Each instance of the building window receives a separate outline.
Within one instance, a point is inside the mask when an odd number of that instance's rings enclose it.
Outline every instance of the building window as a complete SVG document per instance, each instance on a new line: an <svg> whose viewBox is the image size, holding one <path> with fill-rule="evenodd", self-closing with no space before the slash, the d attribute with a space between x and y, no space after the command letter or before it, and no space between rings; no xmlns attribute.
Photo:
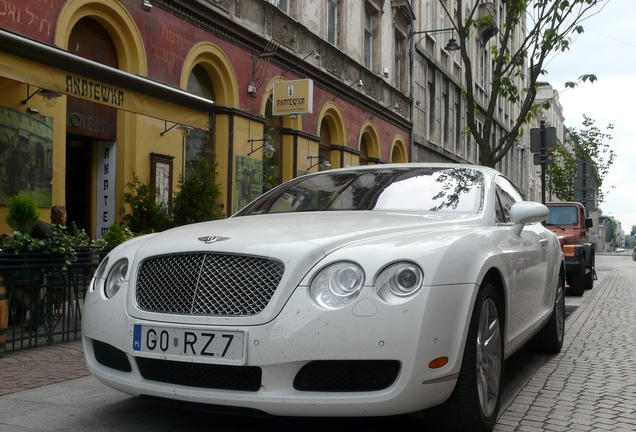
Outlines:
<svg viewBox="0 0 636 432"><path fill-rule="evenodd" d="M212 151L209 132L199 129L194 129L188 135L183 143L185 156L185 175L189 174L198 161L207 156L211 156ZM206 70L200 65L195 65L190 74L187 87L188 93L193 94L206 99L212 100L216 99L212 82Z"/></svg>
<svg viewBox="0 0 636 432"><path fill-rule="evenodd" d="M333 45L337 45L337 34L338 4L337 0L328 0L327 3L327 41Z"/></svg>
<svg viewBox="0 0 636 432"><path fill-rule="evenodd" d="M401 35L396 35L395 40L395 54L394 69L393 73L394 77L394 85L396 89L401 90L401 82L403 73L403 63L405 60L404 52L405 38L401 37Z"/></svg>
<svg viewBox="0 0 636 432"><path fill-rule="evenodd" d="M429 141L434 140L435 132L435 86L433 82L429 81L427 86L428 110L428 117L427 132L426 136Z"/></svg>
<svg viewBox="0 0 636 432"><path fill-rule="evenodd" d="M486 73L486 63L487 59L485 47L482 47L479 41L476 41L477 46L476 47L476 51L478 56L477 71L477 83L483 89L485 85Z"/></svg>
<svg viewBox="0 0 636 432"><path fill-rule="evenodd" d="M364 41L364 63L367 68L371 69L372 65L373 35L373 23L374 13L368 10L365 10Z"/></svg>
<svg viewBox="0 0 636 432"><path fill-rule="evenodd" d="M268 121L264 126L263 137L268 139L273 146L275 150L271 157L267 157L264 153L262 157L263 169L263 193L282 183L282 164L283 158L282 137L283 121L281 116L275 116L272 114L273 100L271 94L267 101L264 116Z"/></svg>
<svg viewBox="0 0 636 432"><path fill-rule="evenodd" d="M288 14L289 14L289 0L276 0L276 6L285 13Z"/></svg>
<svg viewBox="0 0 636 432"><path fill-rule="evenodd" d="M426 6L425 4L426 9L425 14L425 29L436 29L436 2L439 0L426 0Z"/></svg>

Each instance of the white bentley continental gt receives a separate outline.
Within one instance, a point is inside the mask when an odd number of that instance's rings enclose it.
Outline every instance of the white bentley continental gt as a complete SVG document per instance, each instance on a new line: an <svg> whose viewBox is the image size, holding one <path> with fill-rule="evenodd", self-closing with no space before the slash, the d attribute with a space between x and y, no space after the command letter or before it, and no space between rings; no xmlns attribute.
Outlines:
<svg viewBox="0 0 636 432"><path fill-rule="evenodd" d="M228 219L194 224L130 240L112 250L98 267L85 298L82 333L86 361L93 375L106 385L153 403L209 408L219 412L291 416L381 416L419 412L426 427L469 431L491 430L496 422L500 403L504 360L521 347L552 353L560 352L564 335L564 261L557 238L540 223L549 215L543 204L525 201L514 185L496 170L472 165L434 164L401 164L345 168L302 176L272 189Z"/></svg>

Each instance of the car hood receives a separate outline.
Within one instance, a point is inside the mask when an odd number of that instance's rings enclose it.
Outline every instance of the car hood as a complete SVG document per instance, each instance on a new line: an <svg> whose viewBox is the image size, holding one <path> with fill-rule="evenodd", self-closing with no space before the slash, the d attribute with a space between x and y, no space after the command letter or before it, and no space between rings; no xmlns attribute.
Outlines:
<svg viewBox="0 0 636 432"><path fill-rule="evenodd" d="M298 252L303 251L308 253L319 248L321 255L326 255L339 248L360 241L368 241L376 237L383 237L413 231L447 229L451 226L478 226L482 223L476 215L438 214L427 215L411 213L383 212L311 212L246 216L189 225L162 232L150 237L140 245L138 253L144 256L167 254L178 252L209 251L247 254L277 258L285 261L298 257Z"/></svg>
<svg viewBox="0 0 636 432"><path fill-rule="evenodd" d="M137 240L137 244L125 248L132 262L132 280L136 275L136 269L143 260L152 256L199 252L238 254L255 256L278 260L284 264L285 270L279 285L267 308L255 316L240 318L246 324L261 324L274 318L282 309L287 300L311 270L328 255L343 249L342 257L353 259L354 251L344 253L346 249L364 245L361 249L377 251L372 245L384 245L388 239L398 238L402 241L412 238L434 237L436 242L445 237L448 230L460 226L481 226L481 220L476 215L438 214L427 215L391 212L316 212L246 216L189 225L173 229ZM228 319L220 317L172 316L170 320L177 322L224 323ZM136 309L132 289L128 298L128 310L131 315L140 318L153 319L153 314Z"/></svg>

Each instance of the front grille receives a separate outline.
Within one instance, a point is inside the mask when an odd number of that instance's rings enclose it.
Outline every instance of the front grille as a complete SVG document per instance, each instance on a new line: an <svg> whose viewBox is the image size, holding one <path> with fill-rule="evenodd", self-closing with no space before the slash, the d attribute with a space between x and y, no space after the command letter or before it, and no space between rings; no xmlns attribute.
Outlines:
<svg viewBox="0 0 636 432"><path fill-rule="evenodd" d="M256 315L267 306L279 284L284 272L284 265L281 261L250 256L201 253L162 256L146 260L140 266L136 286L136 299L140 309L153 312L204 315Z"/></svg>
<svg viewBox="0 0 636 432"><path fill-rule="evenodd" d="M183 362L137 357L136 361L141 374L144 379L165 383L201 388L257 392L261 386L262 371L260 367L248 366L214 365L189 362Z"/></svg>
<svg viewBox="0 0 636 432"><path fill-rule="evenodd" d="M400 363L395 360L322 360L307 363L296 375L293 385L296 390L303 391L330 392L354 392L377 391L385 389L394 384L400 369Z"/></svg>
<svg viewBox="0 0 636 432"><path fill-rule="evenodd" d="M132 368L127 356L124 352L106 343L96 340L92 340L93 350L97 362L107 367L124 372L131 372Z"/></svg>

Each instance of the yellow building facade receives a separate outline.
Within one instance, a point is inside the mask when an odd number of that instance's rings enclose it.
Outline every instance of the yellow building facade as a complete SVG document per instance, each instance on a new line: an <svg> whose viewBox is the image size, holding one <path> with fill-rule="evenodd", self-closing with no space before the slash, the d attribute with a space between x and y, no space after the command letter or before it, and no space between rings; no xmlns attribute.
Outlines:
<svg viewBox="0 0 636 432"><path fill-rule="evenodd" d="M27 0L14 7L14 13L0 16L0 223L2 232L11 232L5 221L9 198L20 193L34 195L44 221L48 221L48 209L54 205L66 205L71 221L94 238L100 238L112 223L119 220L123 192L135 176L158 187L158 199L168 205L180 179L198 159L205 158L216 163L223 198L219 204L229 216L265 190L308 172L314 172L327 164L333 168L372 163L408 162L411 129L407 114L392 109L405 96L351 59L345 59L339 76L330 69L337 52L266 2L227 2L201 9L199 1L186 8L167 2L69 0L57 3ZM299 79L313 82L311 113L273 116L273 83ZM365 81L360 90L349 82ZM254 32L252 22L262 23Z"/></svg>

